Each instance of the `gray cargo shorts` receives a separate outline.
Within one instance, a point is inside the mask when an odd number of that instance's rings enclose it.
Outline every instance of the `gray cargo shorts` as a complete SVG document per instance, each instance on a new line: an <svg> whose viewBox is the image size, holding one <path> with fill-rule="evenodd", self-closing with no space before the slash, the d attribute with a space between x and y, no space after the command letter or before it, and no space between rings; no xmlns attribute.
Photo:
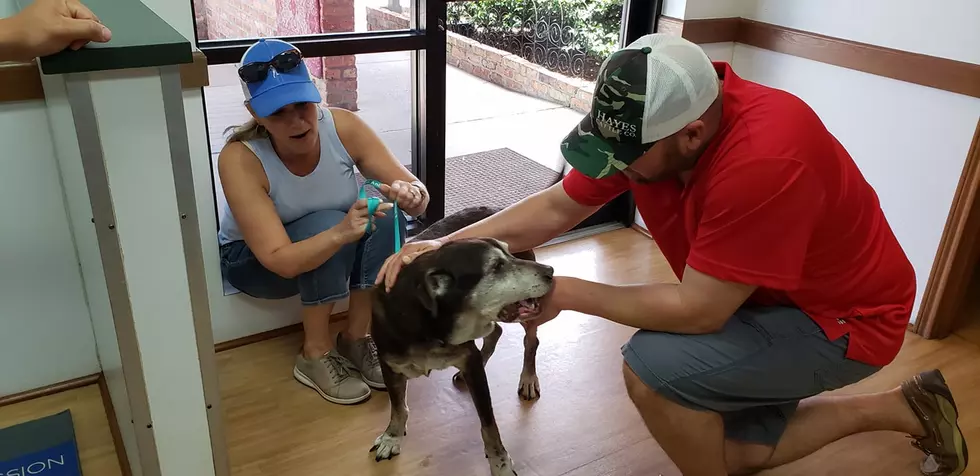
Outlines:
<svg viewBox="0 0 980 476"><path fill-rule="evenodd" d="M799 309L783 307L740 308L718 333L692 335L639 331L621 348L625 362L644 383L664 397L689 408L722 414L726 439L775 447L783 433L800 400L857 382L877 372L881 368L846 358L848 335L831 342L819 326Z"/></svg>

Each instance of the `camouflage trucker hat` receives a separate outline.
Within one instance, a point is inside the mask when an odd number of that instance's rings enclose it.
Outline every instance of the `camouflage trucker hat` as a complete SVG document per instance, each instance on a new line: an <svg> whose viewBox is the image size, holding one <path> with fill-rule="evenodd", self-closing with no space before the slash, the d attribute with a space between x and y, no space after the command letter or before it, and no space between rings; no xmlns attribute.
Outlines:
<svg viewBox="0 0 980 476"><path fill-rule="evenodd" d="M678 36L663 34L651 34L640 38L626 47L611 54L601 65L596 82L591 111L568 135L561 144L561 151L566 161L574 168L585 175L596 178L602 178L618 173L644 154L654 142L675 133L701 116L714 101L718 93L718 76L709 58L699 46Z"/></svg>

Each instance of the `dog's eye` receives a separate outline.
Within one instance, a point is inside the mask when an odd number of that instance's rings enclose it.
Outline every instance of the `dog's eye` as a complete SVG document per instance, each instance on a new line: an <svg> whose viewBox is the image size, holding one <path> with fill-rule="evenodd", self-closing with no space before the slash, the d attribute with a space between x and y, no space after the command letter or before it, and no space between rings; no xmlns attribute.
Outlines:
<svg viewBox="0 0 980 476"><path fill-rule="evenodd" d="M501 271L505 264L504 260L498 260L494 263L493 267L493 271Z"/></svg>

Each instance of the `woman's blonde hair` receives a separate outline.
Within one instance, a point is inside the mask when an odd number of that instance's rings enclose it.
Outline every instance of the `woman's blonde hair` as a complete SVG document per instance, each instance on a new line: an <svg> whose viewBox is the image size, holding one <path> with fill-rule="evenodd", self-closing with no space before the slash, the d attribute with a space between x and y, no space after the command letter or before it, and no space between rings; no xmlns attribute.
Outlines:
<svg viewBox="0 0 980 476"><path fill-rule="evenodd" d="M269 134L267 129L252 118L245 123L237 126L233 125L225 129L225 134L228 135L226 142L228 143L242 141L247 141L262 138L268 138Z"/></svg>

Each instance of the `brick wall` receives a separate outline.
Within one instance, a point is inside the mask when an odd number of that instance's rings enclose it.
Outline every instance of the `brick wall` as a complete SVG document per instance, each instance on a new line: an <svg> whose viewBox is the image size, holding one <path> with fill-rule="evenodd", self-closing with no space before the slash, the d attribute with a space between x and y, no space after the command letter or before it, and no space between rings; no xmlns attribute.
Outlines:
<svg viewBox="0 0 980 476"><path fill-rule="evenodd" d="M547 100L584 113L590 109L594 87L593 83L559 74L505 51L490 47L470 38L451 32L447 32L447 64L512 91ZM409 28L409 14L394 13L388 9L368 6L367 11L367 24L369 30L392 30Z"/></svg>
<svg viewBox="0 0 980 476"><path fill-rule="evenodd" d="M354 30L354 0L194 0L197 15L195 19L200 39L230 39L260 37L303 35L325 32L349 32ZM328 105L357 111L357 72L355 55L346 57L306 58L306 63L317 86Z"/></svg>
<svg viewBox="0 0 980 476"><path fill-rule="evenodd" d="M276 0L202 0L205 5L206 15L206 22L210 39L224 39L271 36L276 34L276 23L277 19Z"/></svg>
<svg viewBox="0 0 980 476"><path fill-rule="evenodd" d="M196 29L199 40L209 40L209 32L207 18L206 4L205 0L193 0L193 4L195 19Z"/></svg>
<svg viewBox="0 0 980 476"><path fill-rule="evenodd" d="M357 101L357 87L358 83L356 63L356 56L352 55L323 58L323 68L326 96L330 105L347 109L354 111L358 110ZM354 0L319 0L321 4L321 11L320 24L323 32L353 32L355 28L355 21Z"/></svg>

